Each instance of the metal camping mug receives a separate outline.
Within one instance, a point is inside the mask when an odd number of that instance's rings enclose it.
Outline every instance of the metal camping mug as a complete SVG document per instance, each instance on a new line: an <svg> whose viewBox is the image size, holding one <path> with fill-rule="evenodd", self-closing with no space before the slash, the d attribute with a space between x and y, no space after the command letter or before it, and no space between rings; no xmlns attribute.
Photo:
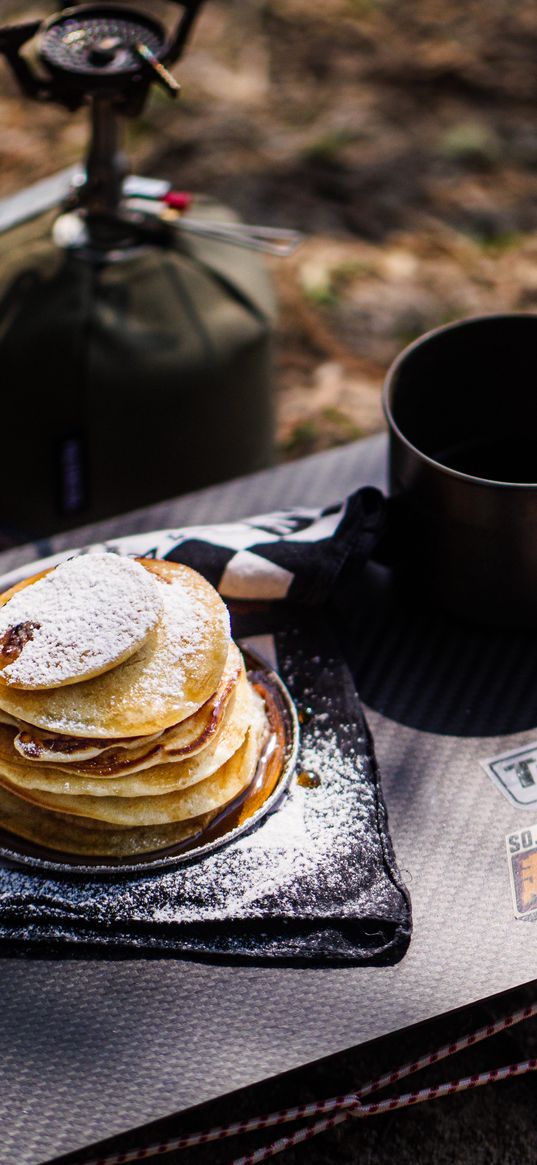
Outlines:
<svg viewBox="0 0 537 1165"><path fill-rule="evenodd" d="M537 316L522 313L471 318L431 331L404 350L388 371L384 392L384 405L390 431L390 485L396 566L399 577L409 584L418 599L426 599L470 621L501 627L537 628Z"/></svg>

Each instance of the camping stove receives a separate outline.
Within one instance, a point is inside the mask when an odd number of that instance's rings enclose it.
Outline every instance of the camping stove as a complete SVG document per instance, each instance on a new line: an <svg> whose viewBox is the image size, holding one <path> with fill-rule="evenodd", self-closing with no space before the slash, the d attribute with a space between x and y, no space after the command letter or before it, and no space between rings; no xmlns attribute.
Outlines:
<svg viewBox="0 0 537 1165"><path fill-rule="evenodd" d="M2 367L2 422L5 431L18 431L22 397L32 419L24 440L25 489L18 489L21 469L17 446L4 452L3 479L14 484L0 498L0 538L20 541L99 519L260 468L271 462L273 430L271 342L275 307L270 279L251 250L289 253L299 238L294 232L243 226L228 209L172 190L168 182L127 175L121 148L121 120L140 116L154 84L176 99L180 87L170 70L179 59L203 0L167 0L174 12L168 29L153 14L109 1L63 9L46 19L0 29L0 49L27 98L55 103L71 113L87 106L92 126L85 167L66 183L60 174L0 205L0 363Z"/></svg>
<svg viewBox="0 0 537 1165"><path fill-rule="evenodd" d="M73 188L69 201L71 212L77 212L86 225L76 235L98 247L130 243L143 231L155 228L155 217L129 213L123 201L123 185L126 168L120 145L120 118L141 115L153 83L157 84L175 99L181 87L168 69L179 59L202 0L187 0L179 5L181 11L175 29L170 33L160 22L138 10L111 3L88 4L66 9L42 22L36 21L0 29L0 49L11 67L24 94L40 102L54 102L73 112L89 105L91 121L91 139L87 157L84 180ZM37 72L21 51L34 41L41 72Z"/></svg>

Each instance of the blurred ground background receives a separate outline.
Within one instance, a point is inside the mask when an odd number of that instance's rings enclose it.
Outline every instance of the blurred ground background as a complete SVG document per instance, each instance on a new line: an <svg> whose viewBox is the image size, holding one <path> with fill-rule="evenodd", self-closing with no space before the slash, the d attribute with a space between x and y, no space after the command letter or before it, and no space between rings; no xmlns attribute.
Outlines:
<svg viewBox="0 0 537 1165"><path fill-rule="evenodd" d="M179 107L157 92L142 121L129 127L128 147L138 171L170 177L179 188L201 190L227 200L247 221L299 227L308 240L292 260L270 261L282 304L278 344L278 441L282 458L305 454L373 432L383 426L379 391L386 368L401 347L427 329L467 314L507 309L533 310L537 300L537 7L533 0L405 0L326 0L319 6L305 0L208 0L185 58L177 71L185 87ZM5 68L0 66L0 197L79 158L87 137L84 117L21 101ZM2 0L2 19L52 12L55 5ZM172 7L154 0L150 7L165 12Z"/></svg>

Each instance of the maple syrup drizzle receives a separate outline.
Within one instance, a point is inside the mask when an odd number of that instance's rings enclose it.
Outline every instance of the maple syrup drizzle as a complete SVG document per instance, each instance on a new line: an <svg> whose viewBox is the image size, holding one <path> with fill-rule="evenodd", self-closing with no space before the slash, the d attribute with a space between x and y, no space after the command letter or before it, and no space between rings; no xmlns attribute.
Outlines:
<svg viewBox="0 0 537 1165"><path fill-rule="evenodd" d="M297 714L300 725L307 725L312 718L314 713L312 708L307 705L298 707Z"/></svg>
<svg viewBox="0 0 537 1165"><path fill-rule="evenodd" d="M321 784L321 779L319 775L315 773L302 770L297 776L297 782L301 787L309 789L318 788Z"/></svg>
<svg viewBox="0 0 537 1165"><path fill-rule="evenodd" d="M250 682L264 701L268 722L268 732L259 759L254 778L248 787L244 790L219 813L207 827L173 848L174 854L182 854L203 846L231 832L254 816L266 802L278 785L286 758L286 736L282 720L283 702L276 686L271 684L269 677L260 672L249 673Z"/></svg>

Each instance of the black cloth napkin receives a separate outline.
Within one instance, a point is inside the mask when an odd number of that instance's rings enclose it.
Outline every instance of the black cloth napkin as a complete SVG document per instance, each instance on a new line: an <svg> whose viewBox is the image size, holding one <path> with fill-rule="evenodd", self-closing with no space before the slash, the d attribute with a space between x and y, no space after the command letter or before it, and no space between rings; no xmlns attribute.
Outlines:
<svg viewBox="0 0 537 1165"><path fill-rule="evenodd" d="M394 858L373 747L351 675L318 609L337 606L340 580L351 571L357 575L376 545L383 526L384 502L377 490L365 489L351 496L341 507L265 516L230 525L146 534L108 544L110 550L182 560L202 571L232 602L233 632L272 655L299 708L303 723L296 780L273 812L248 833L202 859L149 874L114 877L47 876L5 864L0 870L0 938L12 943L70 945L263 960L342 961L379 964L396 962L406 952L411 932L410 902Z"/></svg>

